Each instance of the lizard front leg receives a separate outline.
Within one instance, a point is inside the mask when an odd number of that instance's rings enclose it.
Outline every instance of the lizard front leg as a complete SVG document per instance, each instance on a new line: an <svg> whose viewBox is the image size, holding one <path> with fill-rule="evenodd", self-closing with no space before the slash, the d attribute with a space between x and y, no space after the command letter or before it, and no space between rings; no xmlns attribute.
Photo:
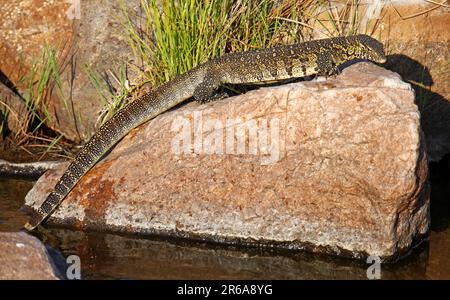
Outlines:
<svg viewBox="0 0 450 300"><path fill-rule="evenodd" d="M221 83L215 76L210 76L206 75L204 81L195 88L194 93L194 99L201 103L205 103L223 99L228 97L228 93L217 93L217 89L218 89Z"/></svg>
<svg viewBox="0 0 450 300"><path fill-rule="evenodd" d="M336 64L335 64L331 53L330 52L326 52L318 55L316 63L317 63L317 67L318 71L317 72L319 75L328 76L339 74L339 71Z"/></svg>

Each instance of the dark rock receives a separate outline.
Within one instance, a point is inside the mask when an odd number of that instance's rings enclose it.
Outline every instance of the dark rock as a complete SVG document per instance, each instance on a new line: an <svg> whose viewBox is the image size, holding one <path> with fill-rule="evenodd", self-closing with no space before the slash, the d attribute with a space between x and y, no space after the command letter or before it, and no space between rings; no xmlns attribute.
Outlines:
<svg viewBox="0 0 450 300"><path fill-rule="evenodd" d="M65 163L54 161L46 161L23 163L13 163L0 159L0 177L4 176L13 177L18 177L37 178L41 176L45 172L51 169L56 168Z"/></svg>

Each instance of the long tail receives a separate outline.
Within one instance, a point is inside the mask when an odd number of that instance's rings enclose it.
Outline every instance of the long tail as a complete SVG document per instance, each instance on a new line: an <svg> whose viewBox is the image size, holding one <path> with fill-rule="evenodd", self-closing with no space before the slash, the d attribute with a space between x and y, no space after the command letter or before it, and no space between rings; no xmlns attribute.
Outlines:
<svg viewBox="0 0 450 300"><path fill-rule="evenodd" d="M127 134L130 130L168 110L180 103L193 96L195 90L198 85L203 82L208 68L208 64L203 64L177 77L173 80L165 84L135 100L119 111L98 130L77 155L47 198L37 210L32 210L29 221L24 226L24 228L31 231L52 214L58 206L77 183L83 175L91 169L105 154L110 149Z"/></svg>
<svg viewBox="0 0 450 300"><path fill-rule="evenodd" d="M83 175L87 172L100 160L102 156L132 129L145 122L155 117L159 114L169 109L171 105L167 103L167 99L154 92L145 95L129 104L117 113L103 125L99 129L76 156L56 185L54 189L38 209L32 212L29 221L23 227L30 231L34 229L50 215L54 211Z"/></svg>

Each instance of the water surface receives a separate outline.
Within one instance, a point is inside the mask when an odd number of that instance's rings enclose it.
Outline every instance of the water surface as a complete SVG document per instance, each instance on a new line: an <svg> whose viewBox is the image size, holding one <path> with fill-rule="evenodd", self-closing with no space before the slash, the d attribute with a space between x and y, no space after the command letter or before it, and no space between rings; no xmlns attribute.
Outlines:
<svg viewBox="0 0 450 300"><path fill-rule="evenodd" d="M292 253L276 252L254 248L223 247L206 244L167 239L129 236L51 228L46 236L40 237L49 246L59 251L65 257L75 253L81 258L82 278L87 279L366 279L367 264L350 260L318 256L300 252ZM450 212L450 190L449 177L437 167L431 176L432 184L432 198L431 203L432 225L428 243L423 244L405 259L393 265L382 265L382 279L450 279L450 232L449 228ZM11 179L0 179L0 231L18 231L27 219L19 210L23 203L26 193L34 183L30 181Z"/></svg>

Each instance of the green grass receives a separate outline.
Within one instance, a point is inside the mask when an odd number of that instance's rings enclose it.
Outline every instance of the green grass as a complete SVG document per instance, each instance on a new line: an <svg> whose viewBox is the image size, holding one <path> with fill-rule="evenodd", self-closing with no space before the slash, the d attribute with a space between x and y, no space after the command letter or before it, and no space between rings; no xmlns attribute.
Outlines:
<svg viewBox="0 0 450 300"><path fill-rule="evenodd" d="M129 88L126 74L119 72L115 92L110 88L98 73L86 66L86 71L102 102L104 109L99 124L103 123L130 100L129 94L145 84L155 87L166 82L213 57L220 56L228 52L234 52L274 46L278 44L293 43L311 39L312 30L306 24L311 19L318 7L327 1L298 0L272 1L267 0L253 1L248 0L232 1L227 0L209 1L179 0L158 1L154 0L141 1L143 17L134 15L127 9L126 1L120 0L121 15L119 19L137 63L128 65L138 75L139 79L135 86ZM291 22L291 18L302 22Z"/></svg>
<svg viewBox="0 0 450 300"><path fill-rule="evenodd" d="M288 22L280 18L307 19L308 8L312 10L314 1L270 1L266 0L256 1L243 0L239 1L220 0L216 1L174 0L163 1L161 7L156 0L140 1L145 15L142 23L129 13L123 0L121 2L122 15L121 22L133 52L141 67L151 71L146 74L146 80L155 86L174 78L177 74L181 74L213 57L220 56L227 52L234 52L273 46L277 44L298 42L304 38L301 32L301 25Z"/></svg>
<svg viewBox="0 0 450 300"><path fill-rule="evenodd" d="M155 87L166 82L213 57L221 56L225 53L243 51L260 48L272 47L279 44L289 44L309 40L318 32L328 37L353 34L358 31L360 20L358 10L360 0L349 0L340 11L330 5L330 1L294 0L275 1L271 0L240 0L236 1L222 0L213 1L177 0L158 1L154 0L141 0L142 16L133 14L126 6L126 1L122 0L119 2L121 14L119 19L137 63L129 65L140 77L133 89L126 86L127 78L120 77L117 91L112 92L93 69L86 68L92 83L96 87L105 108L100 121L101 124L110 117L130 100L128 93L145 84Z"/></svg>
<svg viewBox="0 0 450 300"><path fill-rule="evenodd" d="M136 87L130 87L128 82L126 66L121 66L117 75L111 71L109 76L115 80L114 88L112 84L105 81L102 76L88 65L85 65L85 71L91 83L96 90L99 96L103 109L96 123L97 127L101 125L113 115L117 111L124 107L127 102L129 96Z"/></svg>
<svg viewBox="0 0 450 300"><path fill-rule="evenodd" d="M58 51L48 45L44 45L40 56L33 58L30 70L20 80L18 84L23 87L22 98L26 107L26 111L19 116L4 101L0 101L0 112L1 116L0 133L4 135L6 127L6 116L13 113L13 117L17 118L20 124L20 128L16 131L14 135L9 136L15 145L24 149L27 148L44 149L44 153L67 153L67 148L59 144L62 139L62 135L54 132L46 126L46 122L51 122L52 118L47 105L48 98L51 92L58 92L62 98L66 110L69 111L69 106L63 92L61 81L57 56ZM36 152L42 152L41 150Z"/></svg>
<svg viewBox="0 0 450 300"><path fill-rule="evenodd" d="M42 55L39 61L34 60L28 74L22 79L25 82L26 90L23 96L27 108L29 112L28 125L33 126L30 129L31 133L35 133L45 122L46 120L51 121L51 116L48 110L45 100L48 94L51 79L57 71L57 67L55 71L56 59L53 51L47 46L44 46ZM58 74L55 80L60 83Z"/></svg>

